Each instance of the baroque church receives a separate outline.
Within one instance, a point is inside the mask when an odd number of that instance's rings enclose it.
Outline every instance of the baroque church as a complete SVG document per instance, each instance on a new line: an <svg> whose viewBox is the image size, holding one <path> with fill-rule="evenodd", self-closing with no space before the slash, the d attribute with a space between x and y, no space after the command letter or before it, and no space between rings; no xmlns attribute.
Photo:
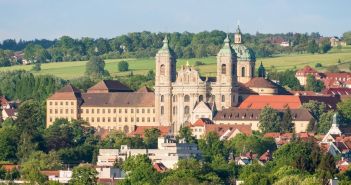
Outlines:
<svg viewBox="0 0 351 185"><path fill-rule="evenodd" d="M243 44L242 35L239 26L234 35L234 43L232 44L228 36L225 38L223 46L217 54L217 63L216 78L201 77L198 70L188 64L185 66L181 66L180 70L176 72L176 60L172 53L171 48L169 48L167 36L163 42L163 46L156 55L156 59L155 96L155 102L156 118L158 122L165 126L170 125L174 132L178 131L180 127L188 125L195 122L198 118L212 118L216 111L220 111L231 107L238 106L239 102L243 98L239 94L240 87L254 78L256 58L254 52ZM262 64L259 69L261 78L266 76Z"/></svg>
<svg viewBox="0 0 351 185"><path fill-rule="evenodd" d="M234 36L234 40L232 44L228 36L224 40L223 45L217 55L216 77L202 77L198 70L188 64L182 66L176 72L176 59L169 45L167 37L163 40L163 45L156 55L155 60L155 83L154 90L144 87L136 91L133 91L118 81L114 80L103 80L90 88L86 92L82 92L70 84L57 91L47 99L46 122L48 126L52 125L56 119L64 118L70 121L78 119L86 121L92 126L98 129L111 130L119 130L130 133L140 127L167 127L172 134L177 134L181 127L189 126L200 119L207 119L212 121L216 124L246 124L256 131L258 127L258 118L254 110L238 109L239 105L250 96L272 95L285 93L282 87L265 78L265 71L262 62L258 69L258 73L255 78L255 64L256 60L254 52L243 44L242 34L238 26Z"/></svg>

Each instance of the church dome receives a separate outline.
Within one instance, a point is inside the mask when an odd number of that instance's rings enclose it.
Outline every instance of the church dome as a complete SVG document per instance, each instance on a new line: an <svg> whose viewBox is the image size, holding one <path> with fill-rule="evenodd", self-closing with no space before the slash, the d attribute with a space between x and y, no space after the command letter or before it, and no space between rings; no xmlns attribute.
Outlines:
<svg viewBox="0 0 351 185"><path fill-rule="evenodd" d="M254 53L252 49L246 47L245 45L241 44L233 44L233 46L232 46L235 51L237 55L237 60L240 61L256 61L256 58Z"/></svg>

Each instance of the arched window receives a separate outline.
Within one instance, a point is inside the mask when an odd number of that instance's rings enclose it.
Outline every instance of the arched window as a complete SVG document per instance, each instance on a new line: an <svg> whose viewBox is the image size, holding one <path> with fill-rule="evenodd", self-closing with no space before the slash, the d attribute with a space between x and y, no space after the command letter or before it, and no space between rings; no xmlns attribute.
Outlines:
<svg viewBox="0 0 351 185"><path fill-rule="evenodd" d="M221 100L223 102L225 102L225 95L222 95Z"/></svg>
<svg viewBox="0 0 351 185"><path fill-rule="evenodd" d="M199 101L203 101L203 95L200 95L199 97Z"/></svg>
<svg viewBox="0 0 351 185"><path fill-rule="evenodd" d="M221 69L221 74L226 74L226 64L222 64Z"/></svg>
<svg viewBox="0 0 351 185"><path fill-rule="evenodd" d="M175 94L173 97L173 102L176 102L177 100L177 98Z"/></svg>
<svg viewBox="0 0 351 185"><path fill-rule="evenodd" d="M184 109L184 114L189 114L190 110L189 111L189 106L185 106Z"/></svg>
<svg viewBox="0 0 351 185"><path fill-rule="evenodd" d="M189 95L185 95L184 98L184 102L190 102L190 96Z"/></svg>
<svg viewBox="0 0 351 185"><path fill-rule="evenodd" d="M165 65L163 63L160 67L160 75L165 75Z"/></svg>
<svg viewBox="0 0 351 185"><path fill-rule="evenodd" d="M242 67L241 70L241 76L244 77L245 77L245 67Z"/></svg>
<svg viewBox="0 0 351 185"><path fill-rule="evenodd" d="M164 95L161 95L160 100L162 102L164 102Z"/></svg>
<svg viewBox="0 0 351 185"><path fill-rule="evenodd" d="M126 124L123 128L124 132L127 133L129 132L129 128Z"/></svg>
<svg viewBox="0 0 351 185"><path fill-rule="evenodd" d="M164 106L161 106L161 115L165 114L164 113Z"/></svg>

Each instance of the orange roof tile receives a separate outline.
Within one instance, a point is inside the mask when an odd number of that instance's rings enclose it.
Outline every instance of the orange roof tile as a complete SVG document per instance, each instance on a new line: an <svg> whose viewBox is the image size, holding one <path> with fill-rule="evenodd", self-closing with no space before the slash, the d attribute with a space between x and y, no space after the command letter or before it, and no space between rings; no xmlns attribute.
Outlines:
<svg viewBox="0 0 351 185"><path fill-rule="evenodd" d="M168 126L136 126L135 130L128 134L129 136L133 136L138 135L141 137L144 137L145 130L155 128L160 130L160 134L161 136L165 136L169 134L170 132L170 127Z"/></svg>
<svg viewBox="0 0 351 185"><path fill-rule="evenodd" d="M292 109L296 109L300 108L302 104L298 96L286 95L271 95L263 96L255 95L251 95L240 104L239 108L259 109L263 109L265 106L269 106L275 109L285 109L287 105L288 107Z"/></svg>

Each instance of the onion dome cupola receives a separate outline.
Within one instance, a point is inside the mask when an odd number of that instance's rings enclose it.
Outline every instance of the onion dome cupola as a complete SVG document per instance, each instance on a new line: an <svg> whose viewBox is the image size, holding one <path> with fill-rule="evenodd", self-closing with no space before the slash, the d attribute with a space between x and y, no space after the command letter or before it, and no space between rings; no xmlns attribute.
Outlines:
<svg viewBox="0 0 351 185"><path fill-rule="evenodd" d="M237 54L238 61L246 61L255 62L256 60L255 54L252 49L248 48L243 44L242 35L239 25L238 27L235 34L234 35L234 43L232 46L235 51Z"/></svg>
<svg viewBox="0 0 351 185"><path fill-rule="evenodd" d="M224 43L223 47L220 50L218 54L219 55L236 55L235 49L234 51L230 44L230 40L228 34L227 34L226 38L224 39Z"/></svg>
<svg viewBox="0 0 351 185"><path fill-rule="evenodd" d="M261 63L258 69L258 77L262 77L265 78L266 76L266 72L264 67L262 63L262 60Z"/></svg>

